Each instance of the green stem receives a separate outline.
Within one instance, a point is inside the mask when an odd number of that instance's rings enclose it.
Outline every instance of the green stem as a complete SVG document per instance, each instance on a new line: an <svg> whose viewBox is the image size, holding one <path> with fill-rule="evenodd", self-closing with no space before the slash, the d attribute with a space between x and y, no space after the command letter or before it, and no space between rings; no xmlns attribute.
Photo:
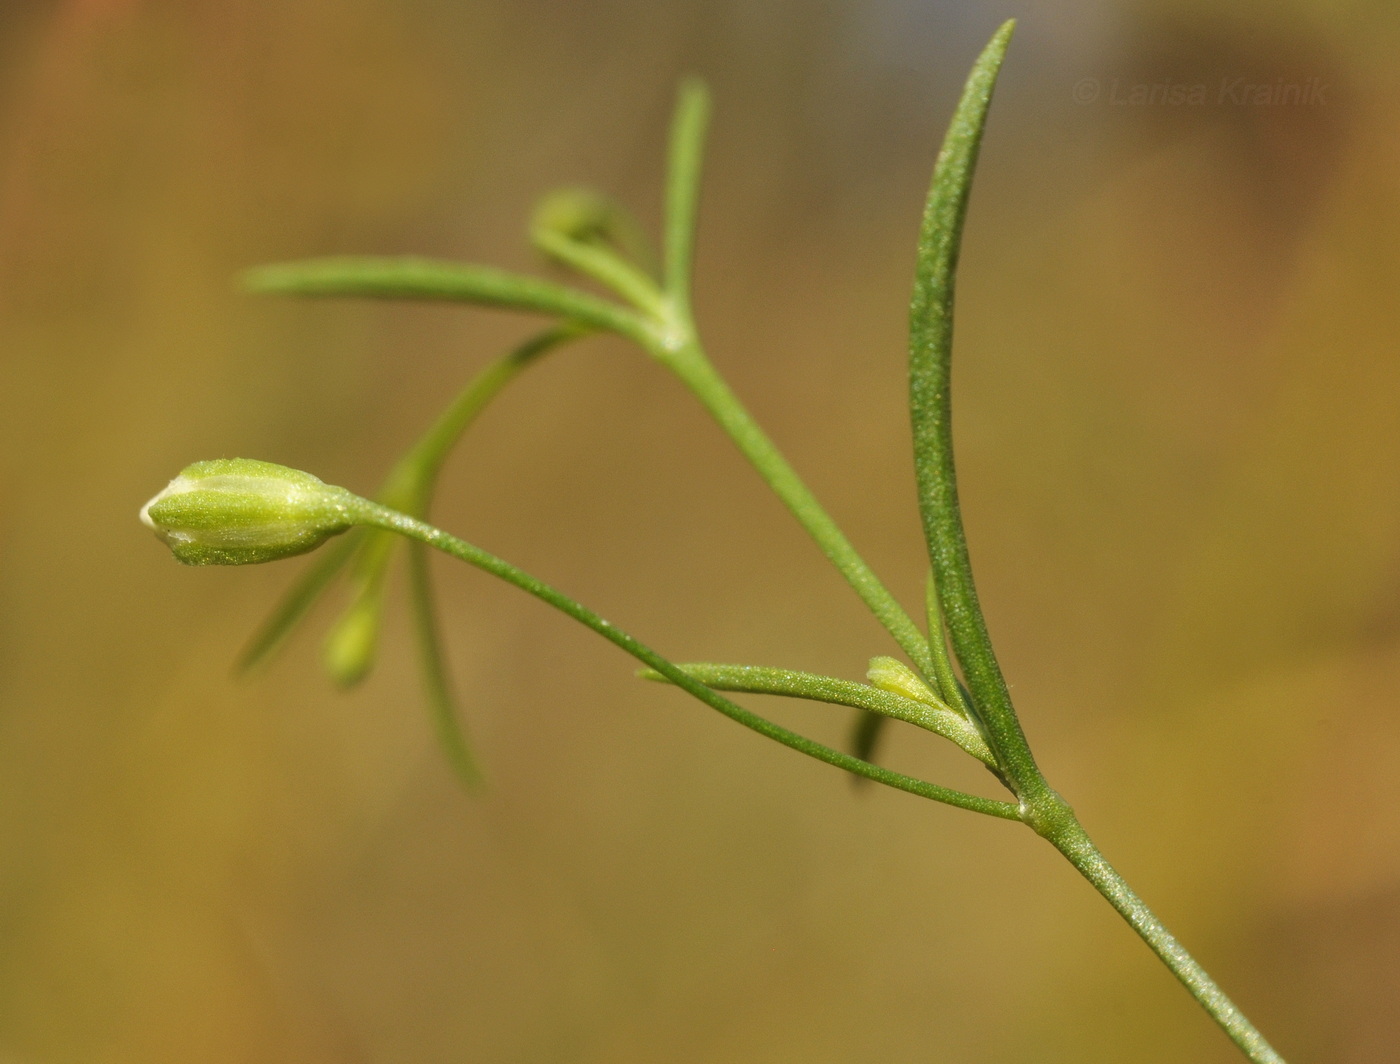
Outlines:
<svg viewBox="0 0 1400 1064"><path fill-rule="evenodd" d="M683 83L672 120L668 158L664 242L664 291L668 302L667 313L659 320L659 331L642 342L649 352L676 372L722 427L921 672L929 676L933 662L921 633L710 364L700 345L692 314L692 272L705 139L710 109L708 92L702 82L693 79ZM861 718L855 733L855 751L867 755L873 752L884 718L867 714Z"/></svg>
<svg viewBox="0 0 1400 1064"><path fill-rule="evenodd" d="M675 371L830 560L924 676L933 676L934 662L922 632L871 569L768 436L764 432L706 358L697 340L691 339L678 350L670 350L652 340L651 352Z"/></svg>
<svg viewBox="0 0 1400 1064"><path fill-rule="evenodd" d="M1284 1060L1219 986L1107 861L1080 825L1067 805L1061 803L1055 814L1032 819L1032 826L1058 849L1113 907L1146 943L1243 1053L1256 1064L1285 1064Z"/></svg>
<svg viewBox="0 0 1400 1064"><path fill-rule="evenodd" d="M1063 798L1052 789L1036 764L1014 708L978 601L959 503L953 447L951 365L955 285L961 238L972 181L993 90L1015 24L1009 21L998 30L973 67L936 163L922 222L910 319L910 400L918 493L939 607L977 713L1004 774L1021 801L1022 817L1077 868L1125 919L1244 1053L1257 1064L1283 1064L1280 1056L1098 852Z"/></svg>
<svg viewBox="0 0 1400 1064"><path fill-rule="evenodd" d="M1022 815L1018 806L946 788L877 766L814 741L770 721L722 697L659 654L572 599L520 569L474 545L409 516L364 499L354 499L354 515L357 522L397 532L509 582L588 627L678 687L737 722L806 755L887 786L936 801L1007 820L1020 820Z"/></svg>

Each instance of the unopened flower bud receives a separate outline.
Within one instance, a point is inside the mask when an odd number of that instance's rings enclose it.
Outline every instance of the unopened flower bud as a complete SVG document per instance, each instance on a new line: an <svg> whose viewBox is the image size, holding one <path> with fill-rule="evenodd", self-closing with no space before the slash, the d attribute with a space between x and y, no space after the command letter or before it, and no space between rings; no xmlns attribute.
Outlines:
<svg viewBox="0 0 1400 1064"><path fill-rule="evenodd" d="M870 660L867 676L869 683L882 690L930 705L941 705L940 700L922 679L910 668L896 659L885 656L877 656Z"/></svg>
<svg viewBox="0 0 1400 1064"><path fill-rule="evenodd" d="M310 474L271 463L247 459L220 459L195 463L184 470L141 509L140 519L169 545L178 561L192 565L238 565L271 561L312 550L328 538L349 528L354 522L357 497L345 489L327 484Z"/></svg>
<svg viewBox="0 0 1400 1064"><path fill-rule="evenodd" d="M362 682L374 667L380 631L383 600L381 579L378 587L358 597L330 629L323 645L323 664L333 681L343 688L350 688Z"/></svg>

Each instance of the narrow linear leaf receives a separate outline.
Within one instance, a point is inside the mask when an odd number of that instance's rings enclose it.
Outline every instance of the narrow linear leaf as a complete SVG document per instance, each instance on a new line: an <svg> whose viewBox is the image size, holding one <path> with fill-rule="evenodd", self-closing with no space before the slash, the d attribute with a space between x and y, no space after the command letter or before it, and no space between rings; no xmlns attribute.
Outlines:
<svg viewBox="0 0 1400 1064"><path fill-rule="evenodd" d="M411 542L409 548L410 593L425 694L439 743L451 767L463 785L470 791L478 790L483 785L483 777L466 732L445 662L431 586L426 549L421 543Z"/></svg>
<svg viewBox="0 0 1400 1064"><path fill-rule="evenodd" d="M592 334L596 330L576 322L567 322L534 335L477 373L389 475L376 497L382 504L425 518L437 476L448 454L477 416L514 377L540 357L567 342ZM305 570L254 635L236 662L235 672L245 672L274 652L319 596L363 544L379 566L387 564L391 534L375 530L356 530L323 551L315 563ZM337 660L331 674L345 682L358 682L372 662L377 625L373 607L366 605L355 620L347 619L366 589L370 561L363 560L356 566L362 588L341 620L346 629L340 634L341 643L332 652ZM359 642L358 652L351 644Z"/></svg>
<svg viewBox="0 0 1400 1064"><path fill-rule="evenodd" d="M438 475L447 456L476 418L517 375L540 358L567 343L593 334L597 330L578 322L565 322L534 335L478 372L401 461L386 483L380 501L397 509L404 509L418 517L424 517Z"/></svg>
<svg viewBox="0 0 1400 1064"><path fill-rule="evenodd" d="M910 402L919 503L935 581L950 639L997 758L1018 792L1046 787L1025 740L992 646L975 589L958 499L952 444L951 361L955 283L959 251L971 184L996 79L1015 24L1008 21L998 30L973 67L937 161L923 218L910 320Z"/></svg>
<svg viewBox="0 0 1400 1064"><path fill-rule="evenodd" d="M353 530L325 548L292 585L272 612L255 632L235 662L235 673L244 673L265 660L277 649L323 591L351 558L365 536L376 534L363 530Z"/></svg>
<svg viewBox="0 0 1400 1064"><path fill-rule="evenodd" d="M992 755L981 737L961 715L946 706L937 706L869 685L822 675L760 666L695 663L686 663L676 666L714 690L786 696L852 707L909 723L947 738L984 763L995 764ZM660 682L671 682L654 670L643 670L638 674L643 678Z"/></svg>
<svg viewBox="0 0 1400 1064"><path fill-rule="evenodd" d="M664 237L664 288L684 316L689 316L691 280L704 146L710 111L710 98L705 84L697 79L688 79L681 87L672 121L668 159Z"/></svg>
<svg viewBox="0 0 1400 1064"><path fill-rule="evenodd" d="M625 308L553 282L483 266L412 257L389 258L348 256L316 259L257 267L243 274L244 289L254 293L306 296L455 301L508 309L557 315L636 338L645 331L644 323Z"/></svg>
<svg viewBox="0 0 1400 1064"><path fill-rule="evenodd" d="M328 633L323 645L323 665L333 681L342 688L353 687L362 682L372 670L376 657L385 601L385 590L394 541L388 534L376 532L363 546L354 565L351 601Z"/></svg>
<svg viewBox="0 0 1400 1064"><path fill-rule="evenodd" d="M975 724L979 723L976 713L954 669L948 651L946 629L933 573L930 569L925 586L925 600L930 651L933 659L935 678L941 698L952 707L960 711Z"/></svg>

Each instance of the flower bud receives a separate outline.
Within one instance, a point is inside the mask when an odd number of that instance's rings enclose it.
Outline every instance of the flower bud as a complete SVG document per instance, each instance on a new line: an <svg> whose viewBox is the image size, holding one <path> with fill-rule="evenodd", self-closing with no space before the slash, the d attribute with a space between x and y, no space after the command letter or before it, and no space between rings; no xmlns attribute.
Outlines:
<svg viewBox="0 0 1400 1064"><path fill-rule="evenodd" d="M381 576L370 586L362 587L354 600L329 631L323 646L323 664L333 681L342 688L350 688L362 682L373 668L379 641L383 602L383 580Z"/></svg>
<svg viewBox="0 0 1400 1064"><path fill-rule="evenodd" d="M312 550L331 536L347 530L354 522L357 497L343 488L328 485L310 474L271 463L246 459L219 459L191 464L141 509L140 519L171 547L177 561L192 565L238 565L270 561Z"/></svg>
<svg viewBox="0 0 1400 1064"><path fill-rule="evenodd" d="M877 656L870 660L867 678L872 685L882 690L930 705L941 705L940 700L921 678L905 664L891 657Z"/></svg>

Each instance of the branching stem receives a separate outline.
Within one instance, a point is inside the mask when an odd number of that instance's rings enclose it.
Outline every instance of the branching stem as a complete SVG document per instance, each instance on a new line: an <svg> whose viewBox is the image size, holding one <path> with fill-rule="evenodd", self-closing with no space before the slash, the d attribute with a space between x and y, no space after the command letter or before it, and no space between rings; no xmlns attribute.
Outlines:
<svg viewBox="0 0 1400 1064"><path fill-rule="evenodd" d="M799 735L724 698L649 647L554 588L491 553L414 518L367 500L356 500L358 522L399 533L474 566L516 586L595 631L676 686L744 726L811 757L887 786L957 807L1007 820L1022 820L1022 812L1016 805L946 788L872 764Z"/></svg>

